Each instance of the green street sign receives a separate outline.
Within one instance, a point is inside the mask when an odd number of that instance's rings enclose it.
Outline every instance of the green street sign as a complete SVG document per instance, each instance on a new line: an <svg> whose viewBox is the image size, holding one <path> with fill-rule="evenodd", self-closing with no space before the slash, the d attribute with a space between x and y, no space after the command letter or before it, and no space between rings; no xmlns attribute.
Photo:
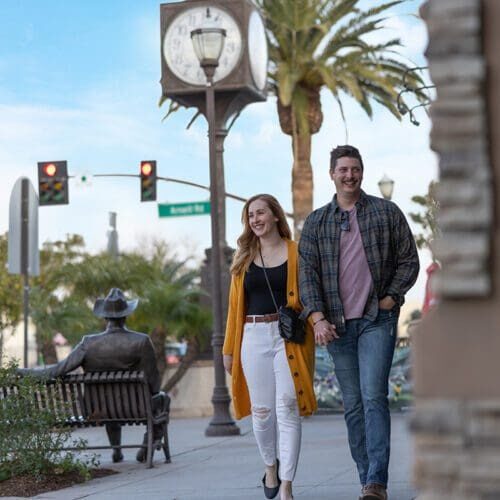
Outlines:
<svg viewBox="0 0 500 500"><path fill-rule="evenodd" d="M158 213L159 217L191 216L200 215L210 214L210 201L203 201L199 202L195 202L179 203L172 204L158 203Z"/></svg>

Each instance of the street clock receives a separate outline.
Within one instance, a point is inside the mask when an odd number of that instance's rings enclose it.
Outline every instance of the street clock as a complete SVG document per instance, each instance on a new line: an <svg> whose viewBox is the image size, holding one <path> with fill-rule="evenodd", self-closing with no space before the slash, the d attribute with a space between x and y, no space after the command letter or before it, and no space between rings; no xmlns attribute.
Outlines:
<svg viewBox="0 0 500 500"><path fill-rule="evenodd" d="M225 79L234 69L240 61L242 52L242 35L238 24L232 16L226 11L216 7L199 7L188 8L174 18L166 30L163 40L163 55L168 67L177 78L189 85L205 87L206 83L206 77L195 54L190 34L192 30L202 25L208 14L213 21L214 26L225 30L226 34L223 51L219 60L219 64L214 75L214 82Z"/></svg>
<svg viewBox="0 0 500 500"><path fill-rule="evenodd" d="M268 60L266 36L263 21L254 4L249 0L191 0L161 5L161 46L162 76L161 80L163 96L170 98L189 106L197 105L203 101L206 84L206 77L195 54L191 39L191 31L201 27L208 17L213 26L224 29L226 34L223 50L214 77L217 93L238 97L242 104L266 100L267 66Z"/></svg>

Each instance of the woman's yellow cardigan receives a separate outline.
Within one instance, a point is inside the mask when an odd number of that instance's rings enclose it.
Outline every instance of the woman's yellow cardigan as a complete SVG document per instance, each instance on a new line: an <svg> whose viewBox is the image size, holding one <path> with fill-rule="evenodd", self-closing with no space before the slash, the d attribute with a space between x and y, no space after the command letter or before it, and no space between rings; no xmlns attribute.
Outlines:
<svg viewBox="0 0 500 500"><path fill-rule="evenodd" d="M244 281L245 271L232 276L229 298L229 306L223 350L223 354L233 356L232 375L232 395L236 418L241 419L251 413L251 404L247 384L243 373L240 356L246 310L244 287ZM318 408L313 387L315 352L315 345L312 324L308 321L306 327L306 338L305 343L301 345L285 341L285 348L291 373L294 381L300 416L311 415ZM298 311L302 310L298 290L298 248L295 242L287 240L288 250L287 273L287 305Z"/></svg>

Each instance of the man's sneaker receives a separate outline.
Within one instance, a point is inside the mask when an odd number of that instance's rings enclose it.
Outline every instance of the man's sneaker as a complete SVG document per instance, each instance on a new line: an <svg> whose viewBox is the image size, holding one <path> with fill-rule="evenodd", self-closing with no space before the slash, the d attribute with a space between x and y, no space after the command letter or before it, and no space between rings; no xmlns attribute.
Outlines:
<svg viewBox="0 0 500 500"><path fill-rule="evenodd" d="M387 494L386 489L384 486L374 483L368 484L363 488L363 494L361 498L363 500L387 500Z"/></svg>

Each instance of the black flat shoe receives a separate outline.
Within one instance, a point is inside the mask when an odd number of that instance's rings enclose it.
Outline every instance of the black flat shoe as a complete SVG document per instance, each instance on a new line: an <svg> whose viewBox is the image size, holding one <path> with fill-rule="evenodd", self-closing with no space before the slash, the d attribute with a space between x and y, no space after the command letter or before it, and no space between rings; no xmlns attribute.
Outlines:
<svg viewBox="0 0 500 500"><path fill-rule="evenodd" d="M279 475L279 461L277 458L277 475L278 485L275 487L267 487L265 483L266 475L265 473L262 481L266 498L271 499L275 498L276 497L278 493L280 488L281 482Z"/></svg>

